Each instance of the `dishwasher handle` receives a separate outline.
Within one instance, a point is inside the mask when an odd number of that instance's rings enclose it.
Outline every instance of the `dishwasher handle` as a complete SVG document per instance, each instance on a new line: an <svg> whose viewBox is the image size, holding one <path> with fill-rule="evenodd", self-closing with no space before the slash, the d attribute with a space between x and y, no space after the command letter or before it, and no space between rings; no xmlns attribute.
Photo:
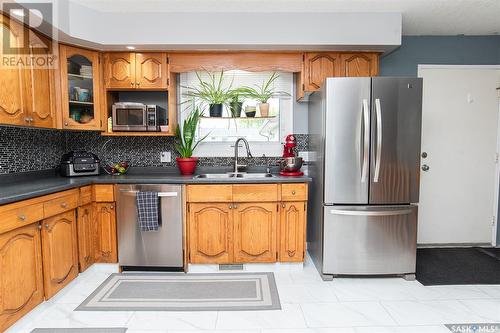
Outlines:
<svg viewBox="0 0 500 333"><path fill-rule="evenodd" d="M177 192L158 192L158 196L161 197L176 197L180 194ZM121 193L130 194L136 194L142 191L126 190L120 190Z"/></svg>

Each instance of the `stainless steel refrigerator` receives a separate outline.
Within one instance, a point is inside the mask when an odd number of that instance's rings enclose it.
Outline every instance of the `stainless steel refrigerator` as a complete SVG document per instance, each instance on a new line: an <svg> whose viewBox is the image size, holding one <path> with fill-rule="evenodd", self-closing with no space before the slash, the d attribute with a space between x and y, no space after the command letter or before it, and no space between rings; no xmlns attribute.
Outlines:
<svg viewBox="0 0 500 333"><path fill-rule="evenodd" d="M308 170L313 179L310 196L308 226L308 241L309 251L317 268L325 279L338 275L402 275L408 278L414 278L416 259L417 210L419 187L422 93L422 80L417 78L401 78L378 77L374 78L328 78L323 88L309 98L309 127L311 159Z"/></svg>

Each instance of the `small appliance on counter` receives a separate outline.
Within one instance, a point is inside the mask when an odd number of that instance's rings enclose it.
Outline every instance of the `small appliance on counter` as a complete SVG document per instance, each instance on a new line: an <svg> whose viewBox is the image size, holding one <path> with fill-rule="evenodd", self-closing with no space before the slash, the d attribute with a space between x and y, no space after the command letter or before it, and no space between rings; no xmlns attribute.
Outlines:
<svg viewBox="0 0 500 333"><path fill-rule="evenodd" d="M160 129L168 124L167 113L165 109L157 105L147 105L142 103L128 102L119 102L112 105L112 129L114 132L125 131L150 132L158 132L162 130Z"/></svg>
<svg viewBox="0 0 500 333"><path fill-rule="evenodd" d="M89 152L83 151L72 151L63 155L61 159L60 168L60 174L67 177L82 176L95 175L99 175L99 169L100 161L98 157L94 154Z"/></svg>
<svg viewBox="0 0 500 333"><path fill-rule="evenodd" d="M280 162L280 175L285 176L301 176L305 174L299 170L302 168L303 161L302 157L297 157L294 149L297 145L296 138L293 134L289 134L285 139L284 149L281 161Z"/></svg>

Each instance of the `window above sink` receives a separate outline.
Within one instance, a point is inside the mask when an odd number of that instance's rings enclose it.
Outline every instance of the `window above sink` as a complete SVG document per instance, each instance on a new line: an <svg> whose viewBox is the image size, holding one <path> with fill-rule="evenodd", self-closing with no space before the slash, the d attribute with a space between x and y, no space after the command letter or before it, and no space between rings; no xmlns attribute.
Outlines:
<svg viewBox="0 0 500 333"><path fill-rule="evenodd" d="M232 117L230 105L223 106L221 117L210 117L208 104L201 100L187 96L189 91L188 87L197 87L199 83L199 77L205 82L209 82L211 74L219 78L220 73L192 72L180 73L179 92L180 105L179 110L179 121L182 122L192 109L193 105L200 106L206 111L200 121L197 133L197 137L209 136L197 148L196 155L201 157L206 156L234 156L234 142L241 137L245 138L250 142L253 155L257 157L262 155L271 156L279 156L282 150L281 141L286 135L293 132L293 107L294 103L293 94L294 89L293 74L285 72L277 72L278 76L273 85L275 91L280 91L281 95L268 99L269 111L267 115L262 116L258 105L259 101L249 98L241 98L242 106L241 114ZM273 72L250 72L238 70L223 72L222 87L235 89L244 86L257 87L269 79ZM247 106L256 107L255 117L251 117L244 112Z"/></svg>

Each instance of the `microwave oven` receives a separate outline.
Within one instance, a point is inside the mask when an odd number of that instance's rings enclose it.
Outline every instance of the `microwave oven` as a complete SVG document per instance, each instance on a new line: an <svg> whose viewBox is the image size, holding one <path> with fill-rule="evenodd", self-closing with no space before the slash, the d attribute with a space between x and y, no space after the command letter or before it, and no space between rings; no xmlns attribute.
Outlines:
<svg viewBox="0 0 500 333"><path fill-rule="evenodd" d="M124 102L113 103L112 110L112 129L117 132L124 131L150 132L160 131L160 126L167 125L166 110L158 105L147 105L142 103Z"/></svg>

